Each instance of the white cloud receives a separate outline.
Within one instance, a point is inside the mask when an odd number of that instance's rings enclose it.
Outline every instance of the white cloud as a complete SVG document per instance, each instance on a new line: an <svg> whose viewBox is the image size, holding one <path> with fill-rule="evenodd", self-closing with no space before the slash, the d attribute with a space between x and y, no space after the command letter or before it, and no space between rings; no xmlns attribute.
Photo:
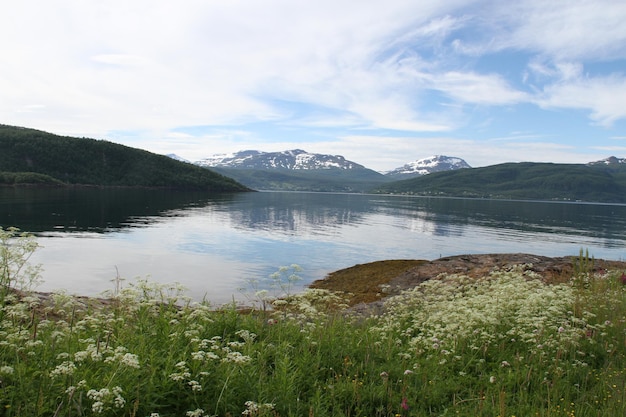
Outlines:
<svg viewBox="0 0 626 417"><path fill-rule="evenodd" d="M537 101L540 106L545 107L568 108L589 110L591 119L600 125L608 127L618 120L626 117L626 76L616 74L608 77L580 78L556 83L545 88L544 95Z"/></svg>
<svg viewBox="0 0 626 417"><path fill-rule="evenodd" d="M433 76L433 88L437 89L454 98L464 103L482 104L489 105L503 105L514 104L526 101L529 99L528 95L511 87L502 77L496 74L489 74L483 75L470 72L464 72L450 71L437 76Z"/></svg>
<svg viewBox="0 0 626 417"><path fill-rule="evenodd" d="M1 29L3 51L13 59L13 66L3 75L0 87L7 98L24 100L23 106L41 102L45 106L39 115L39 122L58 129L101 133L115 129L163 128L183 125L238 123L243 120L270 120L284 117L266 99L291 99L333 108L358 110L361 96L373 101L390 98L386 90L407 86L392 74L393 68L371 69L382 49L415 22L427 22L441 11L449 10L453 4L443 6L429 2L419 5L397 0L388 2L381 8L377 2L289 2L277 1L208 3L199 1L176 3L161 1L58 2L37 4L38 13L32 13L34 5L27 1L11 6L5 16L12 22ZM404 124L414 128L433 128L413 114L409 122L387 121L367 113L358 114L362 122L378 126ZM412 36L431 36L451 25L452 19L443 17L435 20ZM14 121L29 120L15 115L15 102L8 100L1 110ZM398 93L399 102L393 103L395 108L404 107L404 113L412 112ZM31 31L20 30L26 20ZM8 35L20 32L17 38Z"/></svg>
<svg viewBox="0 0 626 417"><path fill-rule="evenodd" d="M610 0L528 0L516 2L492 2L493 9L484 14L498 36L490 46L497 49L512 48L532 51L559 60L573 60L588 59L611 60L626 57L626 28L623 23L626 18L626 2Z"/></svg>
<svg viewBox="0 0 626 417"><path fill-rule="evenodd" d="M475 116L467 110L476 106L489 107L534 103L543 108L585 109L596 124L608 127L626 117L626 89L623 74L588 74L587 60L606 61L626 58L626 2L595 0L494 2L487 0L413 1L400 0L318 1L281 0L208 2L201 0L166 1L162 0L60 0L53 2L25 0L6 4L0 17L0 48L4 56L0 71L0 122L38 128L64 134L128 140L133 134L146 148L171 152L170 146L180 146L182 153L209 155L215 149L240 150L245 146L264 148L262 140L271 135L244 131L256 121L295 129L332 129L338 137L336 146L327 141L317 146L375 155L393 143L400 151L384 157L387 167L419 146L417 158L454 149L468 153L457 155L478 161L501 160L499 150L458 139L375 138L355 150L354 133L393 130L429 135L441 131L452 137ZM505 71L478 66L480 60L498 59L503 51L512 54L523 53L525 58ZM219 133L182 138L171 133L179 126L227 126ZM483 120L473 120L475 131L488 131L486 120L495 116L485 109ZM526 92L515 86L526 73Z"/></svg>

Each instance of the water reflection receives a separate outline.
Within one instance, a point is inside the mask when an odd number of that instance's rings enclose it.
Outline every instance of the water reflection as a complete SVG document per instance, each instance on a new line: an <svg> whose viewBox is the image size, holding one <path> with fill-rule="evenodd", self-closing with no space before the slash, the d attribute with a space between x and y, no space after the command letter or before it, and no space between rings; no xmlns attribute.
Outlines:
<svg viewBox="0 0 626 417"><path fill-rule="evenodd" d="M325 230L343 226L358 225L373 221L372 217L377 214L406 221L410 229L439 236L462 235L465 225L502 229L511 229L526 232L559 233L602 238L621 241L626 239L626 206L552 202L539 202L417 197L379 196L342 194L279 193L237 195L228 209L235 227L261 229L287 233L321 233Z"/></svg>
<svg viewBox="0 0 626 417"><path fill-rule="evenodd" d="M207 215L214 213L228 213L228 220L233 227L246 230L258 230L293 235L334 234L338 228L376 222L376 215L396 218L412 230L437 236L461 235L467 226L473 226L534 232L568 234L622 241L626 239L626 205L609 205L467 199L386 196L350 194L303 193L272 192L216 195L168 190L75 188L0 188L0 218L2 227L14 226L33 233L52 232L85 232L108 233L121 229L144 226L176 216Z"/></svg>
<svg viewBox="0 0 626 417"><path fill-rule="evenodd" d="M34 233L51 232L87 232L104 233L123 228L145 225L151 222L155 216L161 216L173 210L187 207L206 206L210 204L228 204L232 196L228 194L214 196L198 192L187 192L171 190L158 190L127 188L63 187L16 187L0 187L0 225L5 228L10 226Z"/></svg>
<svg viewBox="0 0 626 417"><path fill-rule="evenodd" d="M427 259L466 253L527 252L550 256L576 255L581 248L588 248L596 258L623 259L626 240L626 206L431 198L346 194L292 193L249 193L217 196L182 192L118 189L0 189L0 214L3 227L16 226L23 230L38 233L44 247L35 258L45 269L44 279L48 289L65 288L73 292L91 295L112 288L110 282L119 270L124 277L149 276L157 282L182 282L196 299L207 295L211 300L228 301L249 278L264 279L281 265L300 264L304 269L302 286L332 271L373 260L406 258Z"/></svg>

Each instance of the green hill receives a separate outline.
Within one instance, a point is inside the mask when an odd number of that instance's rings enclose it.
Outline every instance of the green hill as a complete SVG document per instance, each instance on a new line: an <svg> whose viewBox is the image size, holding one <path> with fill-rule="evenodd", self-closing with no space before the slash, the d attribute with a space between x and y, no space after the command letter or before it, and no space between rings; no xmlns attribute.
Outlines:
<svg viewBox="0 0 626 417"><path fill-rule="evenodd" d="M103 140L60 136L32 129L4 125L0 125L0 184L32 184L71 185L122 186L173 188L202 190L214 192L250 191L248 188L225 176L191 164L178 161L165 156Z"/></svg>
<svg viewBox="0 0 626 417"><path fill-rule="evenodd" d="M568 164L536 163L506 163L492 166L435 173L420 177L386 184L377 188L374 192L383 193L461 197L517 199L561 200L618 203L626 203L626 166Z"/></svg>

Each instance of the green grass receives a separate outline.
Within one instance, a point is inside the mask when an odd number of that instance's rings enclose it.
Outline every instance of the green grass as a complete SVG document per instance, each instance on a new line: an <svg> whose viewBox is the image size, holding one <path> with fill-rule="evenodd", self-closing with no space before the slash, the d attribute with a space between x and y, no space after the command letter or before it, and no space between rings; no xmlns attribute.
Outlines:
<svg viewBox="0 0 626 417"><path fill-rule="evenodd" d="M263 310L260 304L273 302L260 293L259 304L243 313L234 307L216 310L208 303L197 303L185 298L179 286L164 286L141 280L108 294L108 301L94 302L62 294L40 297L14 289L33 278L23 264L13 262L35 248L15 252L19 247L33 242L0 230L5 269L11 289L2 294L0 316L0 414L7 416L411 416L626 416L626 287L622 282L622 271L579 277L569 282L547 285L522 266L495 272L479 279L453 275L424 283L386 301L387 311L381 316L363 317L346 314L342 298L325 289L312 289L273 301L275 308ZM294 280L286 267L274 278Z"/></svg>

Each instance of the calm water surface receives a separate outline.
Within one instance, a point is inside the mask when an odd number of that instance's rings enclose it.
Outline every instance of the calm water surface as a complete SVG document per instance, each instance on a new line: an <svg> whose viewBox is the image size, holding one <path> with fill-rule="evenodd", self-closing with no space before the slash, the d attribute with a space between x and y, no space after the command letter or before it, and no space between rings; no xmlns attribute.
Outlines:
<svg viewBox="0 0 626 417"><path fill-rule="evenodd" d="M621 260L626 259L626 206L567 203L506 201L343 194L267 192L211 196L193 193L140 190L54 189L11 189L0 189L0 220L3 227L16 226L25 231L36 233L41 246L32 261L42 264L44 284L38 288L43 291L62 289L75 294L96 295L114 288L113 280L118 274L129 282L139 277L162 283L178 282L188 288L188 294L196 299L206 298L216 303L246 299L240 288L250 288L249 279L257 279L261 288L269 284L269 275L283 265L297 264L302 267L300 288L330 272L357 264L386 259L434 259L444 256L473 253L520 252L551 256L576 256L582 247L598 258Z"/></svg>

